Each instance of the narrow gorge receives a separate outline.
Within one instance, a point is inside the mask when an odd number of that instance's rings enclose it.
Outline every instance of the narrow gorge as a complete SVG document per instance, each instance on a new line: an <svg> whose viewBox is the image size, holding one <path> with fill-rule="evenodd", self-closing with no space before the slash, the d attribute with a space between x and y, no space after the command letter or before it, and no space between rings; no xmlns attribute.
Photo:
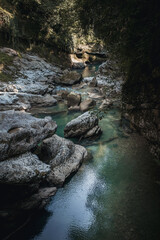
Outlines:
<svg viewBox="0 0 160 240"><path fill-rule="evenodd" d="M159 81L160 73L160 57L159 36L160 15L158 10L159 4L157 0L149 4L147 0L107 1L47 0L0 0L0 189L1 193L0 208L0 239L5 240L9 239L38 240L122 240L157 240L160 236L159 224L160 214L160 169L159 165L160 151L160 103L159 99L160 87Z"/></svg>

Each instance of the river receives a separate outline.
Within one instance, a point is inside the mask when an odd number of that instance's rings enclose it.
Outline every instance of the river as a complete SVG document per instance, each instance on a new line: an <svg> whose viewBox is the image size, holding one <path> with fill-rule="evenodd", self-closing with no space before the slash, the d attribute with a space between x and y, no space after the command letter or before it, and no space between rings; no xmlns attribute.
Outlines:
<svg viewBox="0 0 160 240"><path fill-rule="evenodd" d="M79 171L70 178L63 187L59 189L48 205L34 216L27 226L14 235L13 239L34 240L130 240L158 240L160 235L160 195L159 168L149 152L147 143L142 137L135 133L129 134L125 133L121 127L121 114L119 109L115 107L106 113L100 123L103 133L99 139L92 142L81 142L92 153L93 158L83 163ZM66 123L81 113L68 113L65 105L61 103L57 106L52 108L48 108L45 113L36 114L39 117L43 117L49 114L58 124L57 134L63 137L63 130ZM84 76L87 77L94 75L97 68L98 67L94 66L88 69L85 69ZM86 94L83 88L80 92Z"/></svg>

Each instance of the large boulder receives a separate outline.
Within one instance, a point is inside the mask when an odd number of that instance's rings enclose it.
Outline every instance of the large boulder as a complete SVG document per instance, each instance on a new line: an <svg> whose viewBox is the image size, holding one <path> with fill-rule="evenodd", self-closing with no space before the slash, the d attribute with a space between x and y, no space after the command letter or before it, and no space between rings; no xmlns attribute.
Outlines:
<svg viewBox="0 0 160 240"><path fill-rule="evenodd" d="M98 125L98 117L90 112L87 112L74 119L68 123L67 124L64 130L64 136L67 137L79 137L86 138L88 137L87 133L89 132L90 134L92 129L92 134L93 135L89 134L89 137L97 136L97 132L99 134L102 132L99 126ZM94 127L98 126L98 129Z"/></svg>
<svg viewBox="0 0 160 240"><path fill-rule="evenodd" d="M87 99L82 102L81 102L80 106L80 110L83 112L87 111L92 108L96 105L96 101L92 99L89 98Z"/></svg>
<svg viewBox="0 0 160 240"><path fill-rule="evenodd" d="M34 117L27 113L23 113L18 111L3 111L5 112L0 112L0 161L11 157L17 155L24 153L30 150L35 147L45 138L52 136L55 132L57 127L56 123L52 121L53 120L49 117L44 118L46 119L39 119Z"/></svg>
<svg viewBox="0 0 160 240"><path fill-rule="evenodd" d="M75 71L70 71L66 70L61 77L57 78L56 77L54 81L58 84L67 85L72 85L78 83L82 80L82 75L79 73Z"/></svg>
<svg viewBox="0 0 160 240"><path fill-rule="evenodd" d="M81 69L85 68L86 65L84 60L80 58L77 57L76 54L70 54L71 65L73 69Z"/></svg>
<svg viewBox="0 0 160 240"><path fill-rule="evenodd" d="M39 156L42 161L47 161L47 162L51 167L51 171L48 178L48 182L51 184L58 185L62 185L67 177L73 172L77 171L80 166L82 162L87 156L87 150L83 147L79 145L75 145L74 143L69 140L60 137L56 135L55 135L50 138L43 140L40 151Z"/></svg>
<svg viewBox="0 0 160 240"><path fill-rule="evenodd" d="M44 96L39 95L35 94L24 93L6 92L0 92L0 109L1 111L8 110L13 110L11 109L18 110L27 110L34 106L45 107L52 106L56 104L57 104L57 100L52 96L48 94Z"/></svg>
<svg viewBox="0 0 160 240"><path fill-rule="evenodd" d="M50 171L50 166L40 161L37 156L29 152L23 154L16 157L11 158L5 161L0 162L0 170L1 168L0 175L0 184L13 184L11 185L18 184L22 184L33 183L38 182L43 180Z"/></svg>
<svg viewBox="0 0 160 240"><path fill-rule="evenodd" d="M81 95L74 92L70 92L67 96L67 103L68 107L74 106L78 106L80 104L81 100Z"/></svg>

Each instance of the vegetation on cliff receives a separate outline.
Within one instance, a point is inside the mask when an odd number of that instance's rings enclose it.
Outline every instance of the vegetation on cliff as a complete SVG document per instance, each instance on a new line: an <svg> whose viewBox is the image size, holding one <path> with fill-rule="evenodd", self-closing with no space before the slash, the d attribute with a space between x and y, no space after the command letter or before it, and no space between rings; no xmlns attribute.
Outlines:
<svg viewBox="0 0 160 240"><path fill-rule="evenodd" d="M126 94L129 91L128 97L135 100L133 96L138 96L139 93L143 91L143 89L149 90L152 83L157 86L159 86L160 70L160 46L159 42L160 36L160 12L159 10L160 4L158 0L149 1L147 0L119 0L121 1L113 0L83 0L79 1L77 0L77 6L82 26L86 30L92 27L96 36L103 39L112 50L121 57L122 66L127 74L127 80L124 90Z"/></svg>

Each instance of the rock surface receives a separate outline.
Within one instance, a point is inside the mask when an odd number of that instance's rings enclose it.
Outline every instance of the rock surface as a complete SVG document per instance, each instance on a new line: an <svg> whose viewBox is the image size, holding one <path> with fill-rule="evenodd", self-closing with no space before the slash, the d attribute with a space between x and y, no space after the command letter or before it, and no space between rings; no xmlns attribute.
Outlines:
<svg viewBox="0 0 160 240"><path fill-rule="evenodd" d="M92 135L90 134L89 133L90 137L97 135L97 129L96 126L98 126L98 120L97 116L94 115L89 112L87 112L74 119L67 124L64 130L64 136L67 137L83 137L83 138L87 137L87 132L93 130L92 133ZM96 132L94 132L94 128L96 131ZM100 130L99 132L101 132Z"/></svg>
<svg viewBox="0 0 160 240"><path fill-rule="evenodd" d="M87 99L82 102L81 102L80 106L80 110L83 112L87 111L95 106L96 104L95 100L91 99L87 98L89 99Z"/></svg>
<svg viewBox="0 0 160 240"><path fill-rule="evenodd" d="M50 117L46 117L45 119L38 119L30 115L31 114L24 113L17 111L3 111L5 112L0 112L0 161L11 157L28 151L35 147L41 141L45 138L52 136L55 132L57 127L56 123L52 121Z"/></svg>
<svg viewBox="0 0 160 240"><path fill-rule="evenodd" d="M28 110L32 107L36 106L41 107L48 107L57 104L57 100L52 96L48 94L44 96L43 96L36 94L21 93L9 92L0 92L0 107L1 111L10 110L14 109L15 110Z"/></svg>
<svg viewBox="0 0 160 240"><path fill-rule="evenodd" d="M56 79L54 80L57 84L64 85L68 86L71 85L78 83L82 80L82 75L79 73L75 71L71 71L65 70L67 71L64 71L62 75L58 78L54 78Z"/></svg>
<svg viewBox="0 0 160 240"><path fill-rule="evenodd" d="M48 182L51 184L58 185L62 185L67 177L73 172L77 171L79 167L82 162L87 156L87 150L83 147L79 145L75 145L74 143L69 140L60 137L56 135L55 135L50 138L43 140L39 156L42 161L47 161L47 162L51 167L51 171L48 178Z"/></svg>
<svg viewBox="0 0 160 240"><path fill-rule="evenodd" d="M29 152L28 152L16 157L14 157L2 162L0 162L0 170L1 168L0 175L0 183L7 184L17 184L22 185L20 184L35 183L41 181L49 174L50 170L50 166L40 161L37 156Z"/></svg>
<svg viewBox="0 0 160 240"><path fill-rule="evenodd" d="M105 99L102 101L102 103L99 108L100 109L102 110L106 110L110 108L113 104L113 102L111 100Z"/></svg>
<svg viewBox="0 0 160 240"><path fill-rule="evenodd" d="M77 94L73 92L72 92L68 94L67 97L67 103L68 107L78 106L80 104L81 100L81 95L79 94Z"/></svg>
<svg viewBox="0 0 160 240"><path fill-rule="evenodd" d="M49 201L51 196L54 196L57 190L57 188L55 187L47 187L43 188L40 188L38 192L34 194L29 198L25 200L24 200L22 204L19 205L20 209L24 211L24 210L27 211L34 209L40 209L44 207Z"/></svg>

